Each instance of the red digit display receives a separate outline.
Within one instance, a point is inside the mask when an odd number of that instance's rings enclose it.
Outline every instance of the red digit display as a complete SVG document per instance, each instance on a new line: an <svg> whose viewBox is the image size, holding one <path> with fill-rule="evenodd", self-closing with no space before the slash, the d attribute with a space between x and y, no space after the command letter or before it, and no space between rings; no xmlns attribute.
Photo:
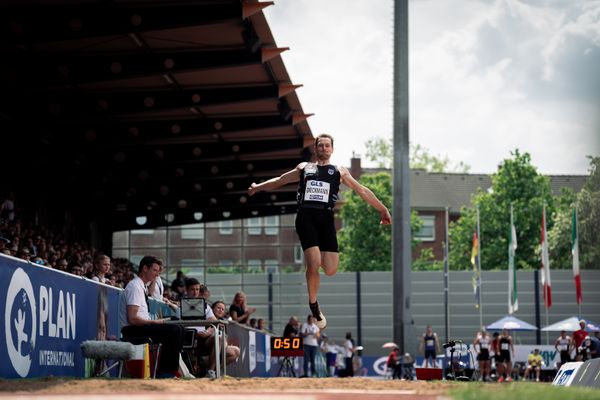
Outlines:
<svg viewBox="0 0 600 400"><path fill-rule="evenodd" d="M271 357L290 357L303 356L303 342L302 338L297 337L291 338L287 338L271 337Z"/></svg>

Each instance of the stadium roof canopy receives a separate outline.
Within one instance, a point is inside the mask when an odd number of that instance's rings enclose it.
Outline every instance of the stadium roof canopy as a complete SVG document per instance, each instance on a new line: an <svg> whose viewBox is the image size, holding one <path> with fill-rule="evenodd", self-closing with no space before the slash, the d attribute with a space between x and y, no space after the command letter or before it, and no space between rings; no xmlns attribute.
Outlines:
<svg viewBox="0 0 600 400"><path fill-rule="evenodd" d="M251 182L275 176L310 158L313 136L291 80L280 55L286 49L277 47L262 10L272 2L229 0L69 0L9 0L0 4L0 91L1 161L3 189L16 191L21 206L31 199L39 216L67 212L70 218L101 223L105 230L145 228L294 212L295 187L247 198L246 190Z"/></svg>

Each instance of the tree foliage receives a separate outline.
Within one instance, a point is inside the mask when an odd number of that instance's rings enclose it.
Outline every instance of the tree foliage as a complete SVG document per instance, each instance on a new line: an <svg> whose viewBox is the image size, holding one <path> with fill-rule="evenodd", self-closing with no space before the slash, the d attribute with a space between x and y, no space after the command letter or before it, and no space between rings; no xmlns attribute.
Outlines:
<svg viewBox="0 0 600 400"><path fill-rule="evenodd" d="M549 233L549 243L552 268L572 268L571 248L572 244L571 238L572 226L572 209L576 205L578 213L578 234L580 267L590 269L600 269L600 236L598 228L600 221L600 157L590 157L590 174L581 191L576 196L571 192L564 192L560 198L556 213L553 217L554 226Z"/></svg>
<svg viewBox="0 0 600 400"><path fill-rule="evenodd" d="M351 190L344 194L345 203L341 210L341 216L343 223L343 227L339 232L338 236L340 248L340 269L347 271L378 271L391 270L391 247L392 230L390 225L380 225L380 217L378 212ZM359 181L374 193L388 209L392 210L392 181L390 173L383 172L375 174L362 176ZM418 231L422 225L422 221L414 212L411 216L411 228L413 232Z"/></svg>
<svg viewBox="0 0 600 400"><path fill-rule="evenodd" d="M512 158L504 160L497 171L492 177L492 187L490 192L478 191L472 198L473 207L461 209L461 218L450 225L450 265L452 269L471 269L472 238L476 227L476 214L475 207L479 206L480 220L481 265L483 270L498 269L506 269L508 264L508 238L510 223L510 206L513 205L514 221L517 234L517 248L515 262L518 268L530 269L539 267L540 263L539 249L540 243L542 207L546 202L546 213L551 216L555 206L551 191L549 178L538 174L536 168L531 165L530 155L516 150L511 153Z"/></svg>
<svg viewBox="0 0 600 400"><path fill-rule="evenodd" d="M425 148L418 144L414 145L410 144L410 169L422 169L431 172L447 172L466 173L470 170L470 166L462 162L463 161L453 164L447 156L436 155L432 155L427 148ZM393 144L391 139L378 138L370 138L365 144L366 150L366 159L371 162L374 162L378 168L392 168L394 154L393 151Z"/></svg>

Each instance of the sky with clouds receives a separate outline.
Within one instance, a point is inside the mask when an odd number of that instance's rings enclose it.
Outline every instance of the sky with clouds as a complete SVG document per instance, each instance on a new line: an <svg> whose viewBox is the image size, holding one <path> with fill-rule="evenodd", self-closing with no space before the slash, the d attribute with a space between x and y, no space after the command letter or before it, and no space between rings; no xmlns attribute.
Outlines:
<svg viewBox="0 0 600 400"><path fill-rule="evenodd" d="M409 0L410 142L428 148L430 153L468 164L472 173L493 173L515 148L531 154L533 164L544 174L586 174L589 166L587 155L600 156L600 0ZM304 111L316 114L308 120L314 134L328 132L336 137L333 163L349 165L352 154L365 154L365 141L374 137L391 138L393 122L393 0L277 0L265 13L278 46L291 48L282 56L293 83L305 85L297 91Z"/></svg>

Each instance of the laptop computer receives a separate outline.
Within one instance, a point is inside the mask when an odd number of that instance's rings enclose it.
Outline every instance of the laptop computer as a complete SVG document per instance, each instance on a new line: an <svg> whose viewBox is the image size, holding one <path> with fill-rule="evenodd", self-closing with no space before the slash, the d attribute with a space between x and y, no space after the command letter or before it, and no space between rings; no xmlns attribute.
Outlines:
<svg viewBox="0 0 600 400"><path fill-rule="evenodd" d="M206 307L204 298L193 298L185 297L180 300L180 314L182 320L204 320L206 316L205 315L205 311Z"/></svg>

